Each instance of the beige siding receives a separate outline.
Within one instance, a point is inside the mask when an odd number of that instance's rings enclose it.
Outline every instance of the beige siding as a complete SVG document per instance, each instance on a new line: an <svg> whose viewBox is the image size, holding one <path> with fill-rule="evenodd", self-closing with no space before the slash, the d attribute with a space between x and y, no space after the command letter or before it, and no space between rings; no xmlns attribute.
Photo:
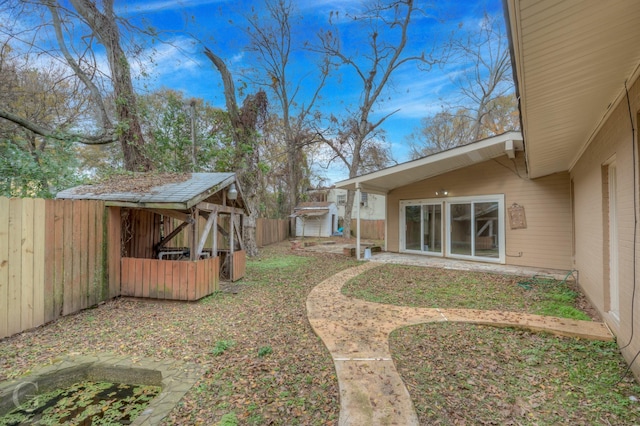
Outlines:
<svg viewBox="0 0 640 426"><path fill-rule="evenodd" d="M569 189L570 180L568 173L561 173L534 180L519 177L526 175L525 166L521 157L517 160L519 176L515 169L514 163L506 157L489 161L445 174L394 190L388 194L388 250L394 252L399 251L399 202L404 200L436 198L435 191L442 189L449 191L448 197L454 197L505 194L505 210L515 202L525 208L527 228L511 230L507 219L505 217L506 237L506 264L561 269L571 269L571 219Z"/></svg>
<svg viewBox="0 0 640 426"><path fill-rule="evenodd" d="M630 115L627 102L623 101L616 108L571 171L575 194L575 268L579 270L579 282L588 297L617 336L619 344L626 345L629 341L631 334L632 305L634 285L634 257L640 261L639 256L634 249L634 169L632 148L637 142L637 132L634 140L631 128ZM618 260L617 265L619 278L620 322L608 315L608 293L609 270L608 261L608 221L606 164L614 155L616 160L617 184ZM634 316L634 334L632 343L622 351L628 361L640 350L640 314ZM634 126L637 130L637 115L640 108L640 85L636 82L631 88L629 93ZM635 363L634 368L635 374L640 374L640 369ZM636 154L636 168L638 159Z"/></svg>

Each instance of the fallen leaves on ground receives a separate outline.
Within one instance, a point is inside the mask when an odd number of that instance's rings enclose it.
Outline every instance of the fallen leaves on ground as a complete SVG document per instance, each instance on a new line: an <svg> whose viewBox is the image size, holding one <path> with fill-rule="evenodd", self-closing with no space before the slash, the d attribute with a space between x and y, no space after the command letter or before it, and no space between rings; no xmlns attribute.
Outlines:
<svg viewBox="0 0 640 426"><path fill-rule="evenodd" d="M165 420L165 424L215 424L226 414L234 412L240 424L309 425L337 424L339 409L338 384L330 354L311 328L306 316L306 297L311 289L326 278L356 263L340 255L292 252L287 242L263 249L259 257L248 262L246 278L234 284L234 293L220 292L195 303L117 299L28 332L0 341L0 381L19 376L70 354L114 353L135 358L172 359L204 365L205 373ZM218 341L234 342L219 355L212 353Z"/></svg>
<svg viewBox="0 0 640 426"><path fill-rule="evenodd" d="M587 318L598 320L597 310L593 309L584 295L573 281L569 280L564 282L537 277L524 277L482 272L475 272L401 265L386 264L380 267L370 270L351 280L343 288L343 294L370 301L404 306L452 309L456 308L509 311L536 314L543 314L542 309L557 298L563 299L570 294L568 303Z"/></svg>
<svg viewBox="0 0 640 426"><path fill-rule="evenodd" d="M630 377L620 380L626 366L614 342L600 342L558 337L519 330L451 323L417 325L396 330L391 336L390 345L394 360L414 402L421 424L428 425L546 425L566 424L577 425L637 425L640 421L640 403L631 401L640 394L640 386Z"/></svg>

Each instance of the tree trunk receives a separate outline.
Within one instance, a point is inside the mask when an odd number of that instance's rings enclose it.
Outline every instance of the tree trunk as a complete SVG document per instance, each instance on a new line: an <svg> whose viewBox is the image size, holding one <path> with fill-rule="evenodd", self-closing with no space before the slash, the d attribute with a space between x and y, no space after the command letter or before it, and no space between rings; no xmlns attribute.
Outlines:
<svg viewBox="0 0 640 426"><path fill-rule="evenodd" d="M351 219L352 215L355 196L355 191L351 190L348 190L347 193L345 208L345 212L343 224L343 238L351 238Z"/></svg>
<svg viewBox="0 0 640 426"><path fill-rule="evenodd" d="M288 214L292 214L299 201L300 191L300 167L299 162L302 160L299 158L300 151L295 138L292 138L287 141L287 159L288 197Z"/></svg>
<svg viewBox="0 0 640 426"><path fill-rule="evenodd" d="M256 228L257 216L255 213L251 213L243 217L243 238L244 248L248 256L252 257L257 255L258 251L256 233ZM256 209L255 202L252 197L248 197L244 200L248 209L252 212Z"/></svg>
<svg viewBox="0 0 640 426"><path fill-rule="evenodd" d="M241 111L238 107L232 75L221 58L205 47L204 53L212 62L222 77L227 110L234 130L233 135L236 148L235 161L236 172L243 190L245 204L250 214L243 219L244 228L243 241L247 255L251 257L258 255L256 237L256 221L258 213L258 190L259 186L257 174L258 162L258 150L256 146L256 129L261 101L266 102L266 95L262 98L259 94L251 98L247 97Z"/></svg>
<svg viewBox="0 0 640 426"><path fill-rule="evenodd" d="M113 0L103 0L104 13L100 12L95 3L89 0L69 0L75 9L85 20L89 26L95 33L99 41L105 48L110 69L116 104L116 115L118 119L116 130L116 135L122 147L124 156L125 168L130 171L147 171L151 170L151 164L144 154L144 140L137 112L136 100L131 78L129 63L121 46L119 30L113 8Z"/></svg>

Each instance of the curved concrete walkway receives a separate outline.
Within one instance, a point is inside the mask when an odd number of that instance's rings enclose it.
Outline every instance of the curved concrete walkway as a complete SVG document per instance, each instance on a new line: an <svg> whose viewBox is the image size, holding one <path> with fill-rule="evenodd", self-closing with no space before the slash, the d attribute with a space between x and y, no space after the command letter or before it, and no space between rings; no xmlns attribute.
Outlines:
<svg viewBox="0 0 640 426"><path fill-rule="evenodd" d="M341 272L322 282L311 291L306 301L308 318L314 330L328 348L333 358L339 383L341 407L338 425L419 425L418 419L409 394L395 367L388 344L389 334L395 329L406 325L442 321L451 321L509 327L518 327L534 330L542 330L559 335L611 341L613 337L605 325L597 322L581 321L508 312L456 309L413 308L373 303L347 297L341 294L341 288L351 278L380 265L370 262Z"/></svg>

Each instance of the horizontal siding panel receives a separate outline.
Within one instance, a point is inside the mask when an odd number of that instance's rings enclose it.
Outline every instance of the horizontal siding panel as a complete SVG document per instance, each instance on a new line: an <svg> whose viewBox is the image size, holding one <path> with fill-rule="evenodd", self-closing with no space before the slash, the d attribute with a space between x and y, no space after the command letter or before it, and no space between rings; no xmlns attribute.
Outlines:
<svg viewBox="0 0 640 426"><path fill-rule="evenodd" d="M449 198L454 197L505 194L505 210L514 202L524 207L527 223L527 229L511 230L505 217L506 239L506 253L510 254L522 252L522 257L506 257L506 264L559 269L570 269L572 264L571 259L571 212L569 198L569 175L565 172L534 180L520 178L513 170L514 164L504 157L494 161L489 161L451 172L391 191L388 195L388 250L399 251L399 201L404 200L436 198L435 191L445 188L449 193ZM521 174L525 176L525 167L521 154L516 162Z"/></svg>

